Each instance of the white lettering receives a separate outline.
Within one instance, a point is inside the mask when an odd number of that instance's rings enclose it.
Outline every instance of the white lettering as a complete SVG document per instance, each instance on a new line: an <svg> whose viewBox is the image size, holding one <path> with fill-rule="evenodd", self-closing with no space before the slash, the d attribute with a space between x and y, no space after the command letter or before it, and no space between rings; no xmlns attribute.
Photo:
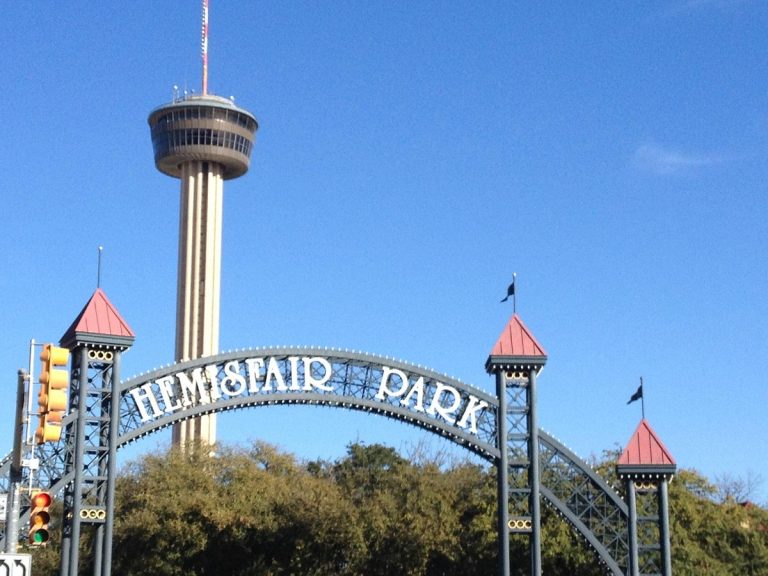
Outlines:
<svg viewBox="0 0 768 576"><path fill-rule="evenodd" d="M173 376L166 376L156 380L159 389L162 397L166 413L171 413L182 408L181 402L177 399L175 399L175 404L172 399L175 395L173 388L174 379Z"/></svg>
<svg viewBox="0 0 768 576"><path fill-rule="evenodd" d="M413 396L416 395L416 404L412 407L415 411L424 412L423 402L424 396L424 378L420 377L412 387L406 396L400 400L400 404L406 406L410 403Z"/></svg>
<svg viewBox="0 0 768 576"><path fill-rule="evenodd" d="M290 366L290 373L291 383L289 389L293 391L297 391L300 390L299 382L298 365L299 357L289 357L288 359Z"/></svg>
<svg viewBox="0 0 768 576"><path fill-rule="evenodd" d="M334 376L334 365L325 357L293 356L280 358L268 357L229 360L222 364L211 364L188 371L164 376L135 387L128 391L134 402L142 423L200 404L211 404L224 397L231 398L251 393L306 392L319 391L333 393L336 389L331 381ZM416 412L423 412L474 434L478 434L478 423L490 403L450 385L428 379L424 376L411 375L412 381L406 371L381 365L381 380L375 397L377 401L391 402L396 398L398 404Z"/></svg>
<svg viewBox="0 0 768 576"><path fill-rule="evenodd" d="M264 360L261 358L250 358L245 360L247 368L249 385L248 392L253 393L258 392L259 388L258 382L263 378L261 373L264 367Z"/></svg>
<svg viewBox="0 0 768 576"><path fill-rule="evenodd" d="M436 388L431 403L426 412L433 415L438 414L451 424L455 424L455 417L451 415L459 407L461 400L459 392L455 388L436 381ZM441 401L441 397L445 393L449 393L453 398L450 406L445 407Z"/></svg>
<svg viewBox="0 0 768 576"><path fill-rule="evenodd" d="M212 403L221 398L221 393L219 389L218 380L218 368L216 364L205 366L205 370L208 382L210 386L210 394Z"/></svg>
<svg viewBox="0 0 768 576"><path fill-rule="evenodd" d="M270 357L267 367L265 378L265 383L263 387L263 391L272 391L272 380L275 380L277 384L276 389L279 391L286 391L289 389L286 385L278 363L274 357Z"/></svg>
<svg viewBox="0 0 768 576"><path fill-rule="evenodd" d="M388 396L400 397L404 394L408 386L408 380L406 374L400 370L382 366L382 377L378 392L375 397L377 400L384 400ZM391 390L388 386L388 382L392 373L399 378L401 383L400 388L396 391Z"/></svg>
<svg viewBox="0 0 768 576"><path fill-rule="evenodd" d="M325 391L332 392L334 389L332 385L326 385L332 374L332 368L327 359L320 357L315 357L311 358L303 357L304 365L304 379L305 381L304 390L309 392L313 388L318 388ZM318 379L314 377L315 369L311 366L316 363L323 367L324 372L322 377Z"/></svg>
<svg viewBox="0 0 768 576"><path fill-rule="evenodd" d="M211 402L210 397L205 387L205 380L202 368L198 367L192 371L192 379L184 372L175 373L178 379L182 390L182 404L185 408L197 403L208 404Z"/></svg>
<svg viewBox="0 0 768 576"><path fill-rule="evenodd" d="M156 418L162 415L162 412L153 393L151 382L136 388L131 389L130 393L133 398L141 416L141 422L145 422L151 419ZM152 416L148 413L144 404L144 400L148 401L152 411Z"/></svg>
<svg viewBox="0 0 768 576"><path fill-rule="evenodd" d="M224 366L224 372L225 376L220 382L220 387L223 393L231 397L243 394L246 388L246 378L240 374L240 363L236 360L228 361Z"/></svg>
<svg viewBox="0 0 768 576"><path fill-rule="evenodd" d="M467 420L471 421L469 429L473 434L477 434L477 422L476 413L488 407L488 403L486 401L480 400L476 397L471 395L469 397L469 402L461 418L458 423L458 427L467 428Z"/></svg>

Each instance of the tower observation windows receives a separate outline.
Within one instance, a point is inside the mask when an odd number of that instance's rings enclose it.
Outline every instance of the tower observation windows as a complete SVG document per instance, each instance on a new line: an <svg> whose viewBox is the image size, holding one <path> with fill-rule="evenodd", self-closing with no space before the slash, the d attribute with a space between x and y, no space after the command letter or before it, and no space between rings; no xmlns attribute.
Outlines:
<svg viewBox="0 0 768 576"><path fill-rule="evenodd" d="M252 145L251 140L241 135L227 131L202 128L189 128L185 129L163 130L153 130L153 144L156 154L163 154L173 149L188 146L212 146L230 149L248 155Z"/></svg>

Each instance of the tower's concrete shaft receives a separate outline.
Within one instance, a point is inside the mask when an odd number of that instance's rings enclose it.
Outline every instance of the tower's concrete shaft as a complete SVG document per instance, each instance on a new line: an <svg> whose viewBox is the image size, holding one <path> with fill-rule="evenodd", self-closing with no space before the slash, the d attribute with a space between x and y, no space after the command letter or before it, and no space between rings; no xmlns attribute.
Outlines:
<svg viewBox="0 0 768 576"><path fill-rule="evenodd" d="M219 322L223 195L223 181L240 176L247 171L255 132L258 126L254 117L228 100L210 94L179 99L152 112L149 117L156 165L159 170L181 180L180 194L179 248L177 290L176 361L183 361L217 354L219 343ZM173 443L179 445L199 441L214 445L216 438L215 414L201 416L173 426Z"/></svg>

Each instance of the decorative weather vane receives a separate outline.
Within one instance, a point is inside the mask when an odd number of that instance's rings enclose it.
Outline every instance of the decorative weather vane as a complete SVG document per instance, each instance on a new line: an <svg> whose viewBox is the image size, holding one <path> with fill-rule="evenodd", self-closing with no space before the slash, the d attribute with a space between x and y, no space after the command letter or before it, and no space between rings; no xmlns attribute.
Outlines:
<svg viewBox="0 0 768 576"><path fill-rule="evenodd" d="M208 0L202 0L202 20L201 43L202 71L202 95L207 95L208 75Z"/></svg>
<svg viewBox="0 0 768 576"><path fill-rule="evenodd" d="M511 296L513 300L513 313L516 313L516 273L513 273L513 279L512 283L508 286L507 293L504 299L501 300L501 303L506 302L509 298Z"/></svg>

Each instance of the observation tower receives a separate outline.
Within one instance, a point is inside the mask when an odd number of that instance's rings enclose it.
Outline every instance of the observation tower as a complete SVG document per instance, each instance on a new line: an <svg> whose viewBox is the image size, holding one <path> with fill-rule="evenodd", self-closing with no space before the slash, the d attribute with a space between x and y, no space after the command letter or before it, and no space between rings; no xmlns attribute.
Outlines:
<svg viewBox="0 0 768 576"><path fill-rule="evenodd" d="M175 359L181 361L218 354L223 196L223 182L244 175L248 169L258 123L251 113L235 105L231 99L208 94L207 86L208 2L203 0L202 56L203 64L203 89L200 95L174 94L173 101L153 110L148 117L156 167L159 171L180 180L180 206ZM216 440L216 415L206 415L173 425L173 445L196 441L214 444Z"/></svg>

